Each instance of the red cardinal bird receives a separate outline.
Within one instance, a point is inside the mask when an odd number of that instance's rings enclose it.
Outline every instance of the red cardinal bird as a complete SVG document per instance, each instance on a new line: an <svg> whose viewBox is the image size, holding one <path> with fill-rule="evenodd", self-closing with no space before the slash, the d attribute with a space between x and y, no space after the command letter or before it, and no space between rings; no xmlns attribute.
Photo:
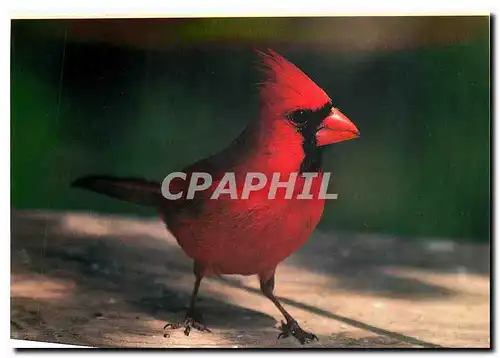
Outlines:
<svg viewBox="0 0 500 358"><path fill-rule="evenodd" d="M182 172L187 173L186 180L177 178L169 183L170 192L183 194L180 200L167 200L161 193L160 183L137 179L125 179L103 176L89 176L76 180L72 185L130 202L155 207L185 253L194 260L194 273L196 278L189 308L184 319L177 323L166 325L169 329L183 328L186 335L194 328L203 331L209 331L202 323L201 315L196 308L196 298L202 277L225 274L258 275L262 292L284 315L286 322L282 322L280 337L293 336L303 344L317 338L314 334L304 331L297 322L282 306L274 295L275 271L278 264L301 247L307 241L322 215L325 200L318 198L323 173L321 167L322 149L326 145L358 137L359 133L355 125L334 106L328 95L297 67L270 49L267 53L259 52L266 77L260 89L261 97L261 108L259 117L246 128L234 142L221 151L186 168ZM258 172L270 177L275 173L280 173L280 181L286 181L291 173L316 173L310 191L314 199L302 200L296 197L302 191L305 179L301 175L297 177L291 200L285 200L285 188L278 188L275 199L268 199L268 190L250 192L249 199L233 199L224 194L215 200L209 199L214 189L226 172L235 173L237 190L241 192L247 172ZM190 176L194 172L204 172L212 175L213 183L208 190L196 192L193 200L185 199Z"/></svg>

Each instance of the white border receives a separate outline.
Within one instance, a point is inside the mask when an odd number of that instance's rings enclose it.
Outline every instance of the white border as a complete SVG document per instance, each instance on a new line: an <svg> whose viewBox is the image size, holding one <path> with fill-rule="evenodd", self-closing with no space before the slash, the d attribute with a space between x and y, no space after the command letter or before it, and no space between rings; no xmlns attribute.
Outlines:
<svg viewBox="0 0 500 358"><path fill-rule="evenodd" d="M298 1L279 1L255 0L244 3L236 3L232 0L221 0L159 1L155 0L127 1L114 2L97 0L75 1L47 0L42 1L30 0L20 0L10 3L9 12L11 17L141 17L175 17L248 16L318 16L333 15L337 16L384 15L401 15L405 14L420 15L452 14L483 15L490 13L494 1L481 0L469 1L456 1L452 2L428 0L412 1L391 1L387 0L373 1L326 1L320 0Z"/></svg>
<svg viewBox="0 0 500 358"><path fill-rule="evenodd" d="M11 339L12 348L94 348L92 347L83 346L64 344L52 343L35 341L21 340L15 339Z"/></svg>

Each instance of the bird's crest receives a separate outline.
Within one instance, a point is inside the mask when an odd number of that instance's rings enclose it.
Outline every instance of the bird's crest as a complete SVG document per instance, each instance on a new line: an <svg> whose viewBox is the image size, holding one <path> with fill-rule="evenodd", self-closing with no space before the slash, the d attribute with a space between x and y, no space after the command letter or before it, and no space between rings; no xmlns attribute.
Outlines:
<svg viewBox="0 0 500 358"><path fill-rule="evenodd" d="M273 108L278 111L292 111L298 109L309 109L314 110L322 107L331 100L327 94L302 71L293 64L270 48L267 53L256 50L260 56L263 64L262 69L266 77L261 87L261 96L265 104Z"/></svg>

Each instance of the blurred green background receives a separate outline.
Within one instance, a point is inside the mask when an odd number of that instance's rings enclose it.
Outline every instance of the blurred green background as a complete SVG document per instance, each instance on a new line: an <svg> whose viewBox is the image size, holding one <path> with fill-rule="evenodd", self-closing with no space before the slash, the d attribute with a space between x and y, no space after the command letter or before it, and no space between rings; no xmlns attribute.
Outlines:
<svg viewBox="0 0 500 358"><path fill-rule="evenodd" d="M301 68L330 95L334 102L361 130L361 138L328 147L325 156L325 170L333 173L329 191L339 194L339 199L327 203L320 228L360 232L374 232L411 238L444 237L459 240L488 241L490 233L490 91L489 17L250 18L220 19L62 20L12 20L11 82L11 165L12 207L16 209L83 210L144 215L155 215L152 210L70 188L69 183L79 176L92 173L122 176L139 176L160 181L169 173L223 148L256 116L258 103L257 84L260 80L254 48L273 48Z"/></svg>

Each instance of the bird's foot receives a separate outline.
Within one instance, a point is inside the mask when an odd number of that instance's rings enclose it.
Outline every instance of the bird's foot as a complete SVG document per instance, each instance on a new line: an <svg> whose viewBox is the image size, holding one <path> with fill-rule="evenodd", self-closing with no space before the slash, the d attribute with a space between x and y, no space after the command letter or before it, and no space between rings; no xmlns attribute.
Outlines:
<svg viewBox="0 0 500 358"><path fill-rule="evenodd" d="M184 318L175 323L169 323L164 326L164 330L166 329L171 330L175 330L180 328L184 328L184 333L187 337L193 328L199 331L204 332L211 332L203 323L202 315L195 311L188 311ZM165 333L164 337L169 337L169 333Z"/></svg>
<svg viewBox="0 0 500 358"><path fill-rule="evenodd" d="M319 340L315 334L304 331L298 324L295 320L291 320L286 323L282 321L281 329L281 333L277 337L278 339L282 338L286 338L292 336L296 338L302 345L310 342L313 340Z"/></svg>

